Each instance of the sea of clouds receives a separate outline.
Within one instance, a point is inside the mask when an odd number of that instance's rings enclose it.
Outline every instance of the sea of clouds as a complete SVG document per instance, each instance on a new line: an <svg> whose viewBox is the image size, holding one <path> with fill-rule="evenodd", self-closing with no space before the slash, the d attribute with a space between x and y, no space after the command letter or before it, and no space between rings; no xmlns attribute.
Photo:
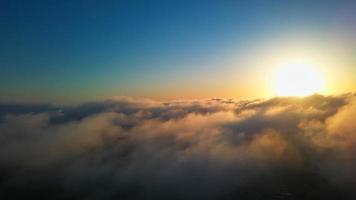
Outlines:
<svg viewBox="0 0 356 200"><path fill-rule="evenodd" d="M0 199L356 199L356 96L352 94L332 96L316 95L306 97L282 97L265 100L240 101L228 99L188 100L162 102L124 97L116 98L105 101L71 105L52 105L54 104L4 102L0 103Z"/></svg>

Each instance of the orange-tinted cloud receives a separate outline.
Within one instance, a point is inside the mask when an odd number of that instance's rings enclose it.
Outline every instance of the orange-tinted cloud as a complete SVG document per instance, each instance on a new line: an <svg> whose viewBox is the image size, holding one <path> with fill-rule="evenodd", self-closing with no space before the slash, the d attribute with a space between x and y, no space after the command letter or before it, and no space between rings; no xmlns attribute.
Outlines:
<svg viewBox="0 0 356 200"><path fill-rule="evenodd" d="M352 159L356 152L356 127L353 122L356 111L355 95L327 96L315 95L303 98L275 98L267 100L247 101L238 101L219 99L192 101L158 102L126 98L69 106L40 105L1 103L0 108L0 149L1 187L0 194L7 196L16 196L36 194L39 187L43 198L110 199L162 199L174 197L180 199L227 199L232 198L255 199L260 197L257 193L266 199L279 195L297 198L353 198L355 194L350 188L355 187L356 162Z"/></svg>

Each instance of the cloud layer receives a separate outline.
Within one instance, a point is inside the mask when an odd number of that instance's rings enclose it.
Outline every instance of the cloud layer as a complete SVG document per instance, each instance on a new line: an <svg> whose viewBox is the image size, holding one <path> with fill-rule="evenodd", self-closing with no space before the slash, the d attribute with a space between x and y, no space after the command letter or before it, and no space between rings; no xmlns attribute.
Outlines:
<svg viewBox="0 0 356 200"><path fill-rule="evenodd" d="M160 102L127 98L119 98L106 101L69 106L59 106L47 104L15 103L0 103L0 197L7 199L25 198L50 199L254 199L355 199L356 175L356 96L351 94L336 96L327 96L315 95L303 98L289 97L265 100L241 101L222 99Z"/></svg>

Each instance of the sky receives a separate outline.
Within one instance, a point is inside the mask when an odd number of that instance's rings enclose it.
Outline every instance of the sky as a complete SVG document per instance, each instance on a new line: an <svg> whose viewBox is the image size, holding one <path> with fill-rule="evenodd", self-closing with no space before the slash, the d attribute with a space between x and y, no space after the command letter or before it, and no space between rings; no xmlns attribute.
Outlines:
<svg viewBox="0 0 356 200"><path fill-rule="evenodd" d="M84 101L109 98L115 96L145 97L155 99L179 99L220 97L225 98L264 98L272 95L269 83L275 69L287 62L295 59L305 61L318 68L326 83L325 94L352 92L356 90L356 23L356 1L331 1L327 0L315 1L234 1L230 0L218 1L104 1L80 0L76 1L36 0L32 1L0 0L0 99L27 99L57 101Z"/></svg>
<svg viewBox="0 0 356 200"><path fill-rule="evenodd" d="M206 1L82 0L0 0L0 199L104 199L157 200L164 199L185 200L196 199L219 200L237 199L252 200L260 199L349 200L356 199L356 17L356 1L352 0L244 1L232 0Z"/></svg>

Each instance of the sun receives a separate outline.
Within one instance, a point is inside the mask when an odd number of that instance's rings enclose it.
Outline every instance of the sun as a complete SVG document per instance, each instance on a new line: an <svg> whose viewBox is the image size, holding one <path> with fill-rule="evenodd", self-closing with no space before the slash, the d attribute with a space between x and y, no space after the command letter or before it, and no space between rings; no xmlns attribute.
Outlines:
<svg viewBox="0 0 356 200"><path fill-rule="evenodd" d="M273 79L272 84L274 95L281 96L303 96L310 95L316 93L322 93L324 88L324 81L321 73L317 71L317 69L312 65L300 62L295 62L286 65L277 70Z"/></svg>

